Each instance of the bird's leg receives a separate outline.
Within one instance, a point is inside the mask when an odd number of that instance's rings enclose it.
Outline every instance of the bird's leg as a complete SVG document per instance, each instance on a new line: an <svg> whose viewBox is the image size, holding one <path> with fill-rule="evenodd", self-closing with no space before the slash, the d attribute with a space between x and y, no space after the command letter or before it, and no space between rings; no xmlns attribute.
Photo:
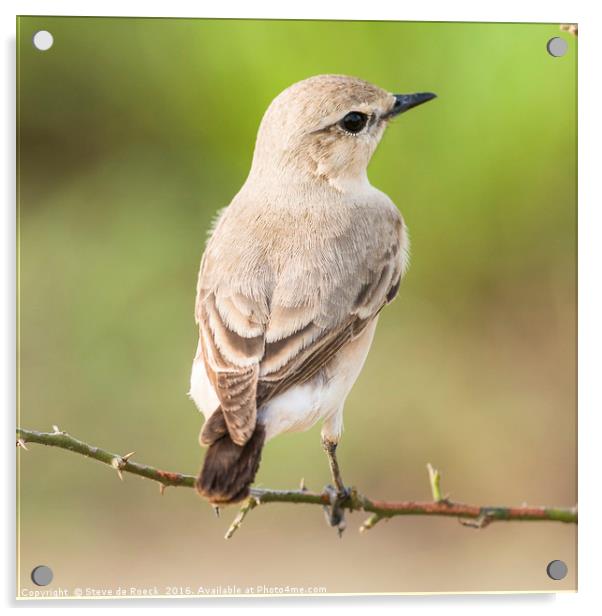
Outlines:
<svg viewBox="0 0 602 616"><path fill-rule="evenodd" d="M323 447L328 457L331 474L335 486L338 493L343 494L346 490L341 475L337 457L336 455L336 451L338 443L325 438L322 441Z"/></svg>
<svg viewBox="0 0 602 616"><path fill-rule="evenodd" d="M343 483L336 454L337 442L323 437L322 442L323 447L328 457L334 487L330 485L325 487L330 499L330 507L324 507L327 519L330 525L337 528L340 536L341 536L346 526L343 504L348 498L350 493Z"/></svg>

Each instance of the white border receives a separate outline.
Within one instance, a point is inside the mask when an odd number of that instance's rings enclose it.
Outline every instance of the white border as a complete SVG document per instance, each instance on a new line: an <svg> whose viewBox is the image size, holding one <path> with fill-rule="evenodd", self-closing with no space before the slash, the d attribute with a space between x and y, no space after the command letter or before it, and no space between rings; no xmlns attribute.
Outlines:
<svg viewBox="0 0 602 616"><path fill-rule="evenodd" d="M0 391L5 392L6 456L5 460L7 496L2 512L6 542L0 572L5 604L15 606L14 595L14 417L15 277L14 242L15 166L14 154L15 132L14 76L15 14L147 16L354 19L389 19L427 21L579 22L579 415L579 497L580 501L579 590L578 594L501 596L497 595L426 597L363 597L295 599L221 599L218 603L227 609L236 606L252 611L286 607L330 611L342 606L346 611L389 610L436 611L450 614L488 611L492 613L567 614L568 610L584 613L597 603L597 573L600 569L600 482L596 447L601 424L602 397L599 385L602 305L600 290L602 255L602 206L599 153L602 142L600 131L600 57L602 22L595 0L554 1L506 0L497 3L470 0L372 3L356 0L342 2L306 0L289 3L261 0L208 2L108 0L99 1L6 1L1 2L3 47L1 117L5 139L1 152L2 159L0 184L3 188L1 289L5 292L1 304L0 335L4 343L0 361ZM130 601L127 609L142 605L146 608L174 609L173 602L149 603ZM206 610L220 609L205 602L178 602L178 606ZM63 609L55 602L48 604L38 602L35 607L18 606L27 610L45 606L49 609ZM123 610L123 603L104 603L101 609Z"/></svg>

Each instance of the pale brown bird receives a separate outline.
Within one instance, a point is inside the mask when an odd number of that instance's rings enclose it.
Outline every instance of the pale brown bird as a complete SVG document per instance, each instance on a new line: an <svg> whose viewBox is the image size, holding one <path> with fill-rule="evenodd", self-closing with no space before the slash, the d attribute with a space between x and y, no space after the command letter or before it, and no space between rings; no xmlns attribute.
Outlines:
<svg viewBox="0 0 602 616"><path fill-rule="evenodd" d="M333 478L331 524L343 527L341 503L347 495L334 454L343 428L343 404L362 367L371 343L380 310L395 297L408 263L408 236L402 217L390 198L369 183L366 168L391 118L434 98L434 93L392 94L359 78L337 75L318 75L292 85L275 98L267 110L259 128L249 177L229 206L220 212L203 255L198 279L195 316L199 327L199 343L192 370L190 395L206 418L199 440L208 450L195 487L214 505L238 502L249 495L265 442L283 432L306 430L322 419L322 444L329 458Z"/></svg>

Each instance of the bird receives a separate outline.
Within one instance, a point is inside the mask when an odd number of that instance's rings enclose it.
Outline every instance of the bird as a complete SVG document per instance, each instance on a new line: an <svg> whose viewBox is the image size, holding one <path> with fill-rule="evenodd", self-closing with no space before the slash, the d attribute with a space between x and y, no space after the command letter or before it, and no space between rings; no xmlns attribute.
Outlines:
<svg viewBox="0 0 602 616"><path fill-rule="evenodd" d="M195 485L197 492L216 508L247 499L255 479L266 442L284 433L306 431L321 420L321 444L327 456L334 485L329 485L330 504L326 519L341 532L345 525L342 504L350 494L342 479L336 453L343 429L344 403L365 362L381 310L396 297L409 262L409 235L404 219L391 199L368 182L367 166L388 125L401 114L436 97L434 93L394 94L362 79L346 75L326 74L313 76L290 85L273 99L259 124L249 175L228 206L218 212L203 251L196 288L194 315L200 337L191 370L189 395L205 418L198 440L207 450Z"/></svg>

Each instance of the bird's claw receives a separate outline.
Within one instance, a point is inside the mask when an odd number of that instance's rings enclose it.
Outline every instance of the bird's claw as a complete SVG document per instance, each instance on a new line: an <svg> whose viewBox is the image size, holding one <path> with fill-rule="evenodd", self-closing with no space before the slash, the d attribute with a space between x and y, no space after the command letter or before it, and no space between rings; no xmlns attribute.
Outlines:
<svg viewBox="0 0 602 616"><path fill-rule="evenodd" d="M341 538L346 526L345 515L343 506L349 497L351 493L348 488L344 488L340 491L330 485L326 485L325 491L328 495L330 502L329 506L323 506L326 519L330 526L336 528L339 536Z"/></svg>

